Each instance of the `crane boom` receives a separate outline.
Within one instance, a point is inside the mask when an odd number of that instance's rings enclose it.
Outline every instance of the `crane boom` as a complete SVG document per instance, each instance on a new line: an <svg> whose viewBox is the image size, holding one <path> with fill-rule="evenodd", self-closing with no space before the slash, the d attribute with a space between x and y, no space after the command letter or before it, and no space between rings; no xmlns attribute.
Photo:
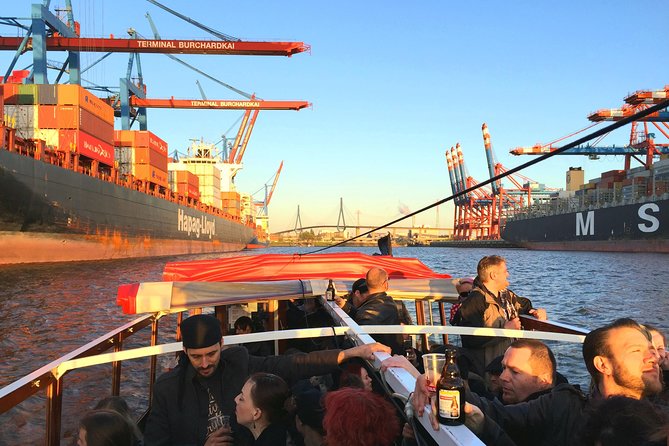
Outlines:
<svg viewBox="0 0 669 446"><path fill-rule="evenodd" d="M236 136L231 149L229 157L229 162L234 162L240 143L250 116L251 110L247 109L243 115L243 119Z"/></svg>
<svg viewBox="0 0 669 446"><path fill-rule="evenodd" d="M560 155L632 155L636 154L638 155L645 154L646 150L629 146L610 146L606 147L584 146L577 146L560 153ZM514 155L541 155L555 151L558 147L536 145L532 147L518 147L509 152ZM669 148L658 145L656 148L661 154L669 154Z"/></svg>
<svg viewBox="0 0 669 446"><path fill-rule="evenodd" d="M588 116L589 120L594 122L609 121L619 121L635 114L641 110L635 107L624 107L617 109L604 109L598 110ZM669 112L665 110L652 113L638 120L640 121L661 122L669 121Z"/></svg>
<svg viewBox="0 0 669 446"><path fill-rule="evenodd" d="M625 102L631 105L646 104L655 104L669 98L669 85L666 85L663 90L639 90L624 98Z"/></svg>
<svg viewBox="0 0 669 446"><path fill-rule="evenodd" d="M273 183L269 192L265 203L265 207L267 207L268 206L270 202L275 189L284 163L283 160L282 160L278 169L275 175Z"/></svg>
<svg viewBox="0 0 669 446"><path fill-rule="evenodd" d="M241 165L242 159L244 154L254 126L259 112L259 110L254 110L252 116L250 120L244 136L242 142L239 152L234 162Z"/></svg>
<svg viewBox="0 0 669 446"><path fill-rule="evenodd" d="M310 106L311 104L306 101L272 101L250 100L206 100L176 99L172 98L166 99L155 99L141 98L134 96L130 98L130 104L135 107L158 108L202 109L235 109L258 110L299 110Z"/></svg>
<svg viewBox="0 0 669 446"><path fill-rule="evenodd" d="M118 52L195 54L246 55L289 56L310 50L310 46L302 42L277 42L243 41L189 40L122 39L118 38L95 38L51 36L45 38L46 48L51 51L102 52ZM0 37L0 50L16 50L22 43L23 37ZM26 50L33 50L33 39L29 38L25 45Z"/></svg>

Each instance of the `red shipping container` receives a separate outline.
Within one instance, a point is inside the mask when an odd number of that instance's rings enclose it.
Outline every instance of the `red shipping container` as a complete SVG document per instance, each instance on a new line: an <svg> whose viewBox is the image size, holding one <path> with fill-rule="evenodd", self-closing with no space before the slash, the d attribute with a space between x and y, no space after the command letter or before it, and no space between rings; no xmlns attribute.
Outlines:
<svg viewBox="0 0 669 446"><path fill-rule="evenodd" d="M186 196L190 198L199 199L200 195L199 188L189 184L185 183L178 183L176 191L180 194Z"/></svg>
<svg viewBox="0 0 669 446"><path fill-rule="evenodd" d="M150 131L136 131L135 134L135 142L134 147L138 147L149 148L163 154L167 157L168 151L168 145L165 141L158 137Z"/></svg>
<svg viewBox="0 0 669 446"><path fill-rule="evenodd" d="M149 164L158 168L161 170L166 171L168 166L167 157L149 148L145 148L135 147L133 150L133 163L142 164Z"/></svg>
<svg viewBox="0 0 669 446"><path fill-rule="evenodd" d="M105 165L112 166L114 162L114 153L113 146L98 139L93 136L79 130L61 129L59 132L59 150L71 151L99 161Z"/></svg>

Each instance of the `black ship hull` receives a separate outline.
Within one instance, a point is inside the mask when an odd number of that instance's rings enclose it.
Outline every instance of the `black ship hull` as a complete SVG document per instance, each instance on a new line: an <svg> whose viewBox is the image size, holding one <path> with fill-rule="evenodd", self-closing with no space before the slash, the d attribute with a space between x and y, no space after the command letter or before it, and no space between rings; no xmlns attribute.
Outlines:
<svg viewBox="0 0 669 446"><path fill-rule="evenodd" d="M509 242L532 249L551 250L573 250L623 252L658 252L669 253L669 198L662 199L650 199L633 204L605 207L577 212L514 219L507 222L501 236Z"/></svg>
<svg viewBox="0 0 669 446"><path fill-rule="evenodd" d="M0 150L0 257L0 264L92 260L215 252L240 251L255 240L255 230L239 221L231 220L140 191L4 150Z"/></svg>

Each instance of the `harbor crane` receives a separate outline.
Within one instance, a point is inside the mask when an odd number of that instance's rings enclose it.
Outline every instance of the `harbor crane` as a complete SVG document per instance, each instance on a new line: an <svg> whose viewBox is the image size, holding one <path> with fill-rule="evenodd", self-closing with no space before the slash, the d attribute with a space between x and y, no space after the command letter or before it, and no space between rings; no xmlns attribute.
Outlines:
<svg viewBox="0 0 669 446"><path fill-rule="evenodd" d="M630 170L632 158L636 160L648 169L652 163L654 156L669 154L669 144L655 142L655 130L669 140L669 113L665 110L654 113L639 121L632 122L628 144L624 146L613 145L609 146L589 145L579 146L564 151L559 155L585 155L593 159L606 155L625 155L625 170ZM625 104L619 109L601 109L588 115L588 119L596 124L605 121L618 121L667 98L669 94L669 86L665 86L663 90L640 90L633 93L624 98ZM556 142L581 132L591 127L589 126L572 134L547 144L536 144L531 147L518 147L513 149L509 152L514 155L540 155L551 152L557 149Z"/></svg>

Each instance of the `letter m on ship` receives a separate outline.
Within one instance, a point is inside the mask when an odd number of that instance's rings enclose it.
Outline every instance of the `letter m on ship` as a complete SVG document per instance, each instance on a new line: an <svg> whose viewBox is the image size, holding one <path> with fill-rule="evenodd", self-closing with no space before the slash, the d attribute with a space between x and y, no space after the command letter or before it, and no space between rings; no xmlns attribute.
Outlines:
<svg viewBox="0 0 669 446"><path fill-rule="evenodd" d="M587 235L594 235L594 211L588 211L584 221L583 213L576 213L576 236Z"/></svg>

